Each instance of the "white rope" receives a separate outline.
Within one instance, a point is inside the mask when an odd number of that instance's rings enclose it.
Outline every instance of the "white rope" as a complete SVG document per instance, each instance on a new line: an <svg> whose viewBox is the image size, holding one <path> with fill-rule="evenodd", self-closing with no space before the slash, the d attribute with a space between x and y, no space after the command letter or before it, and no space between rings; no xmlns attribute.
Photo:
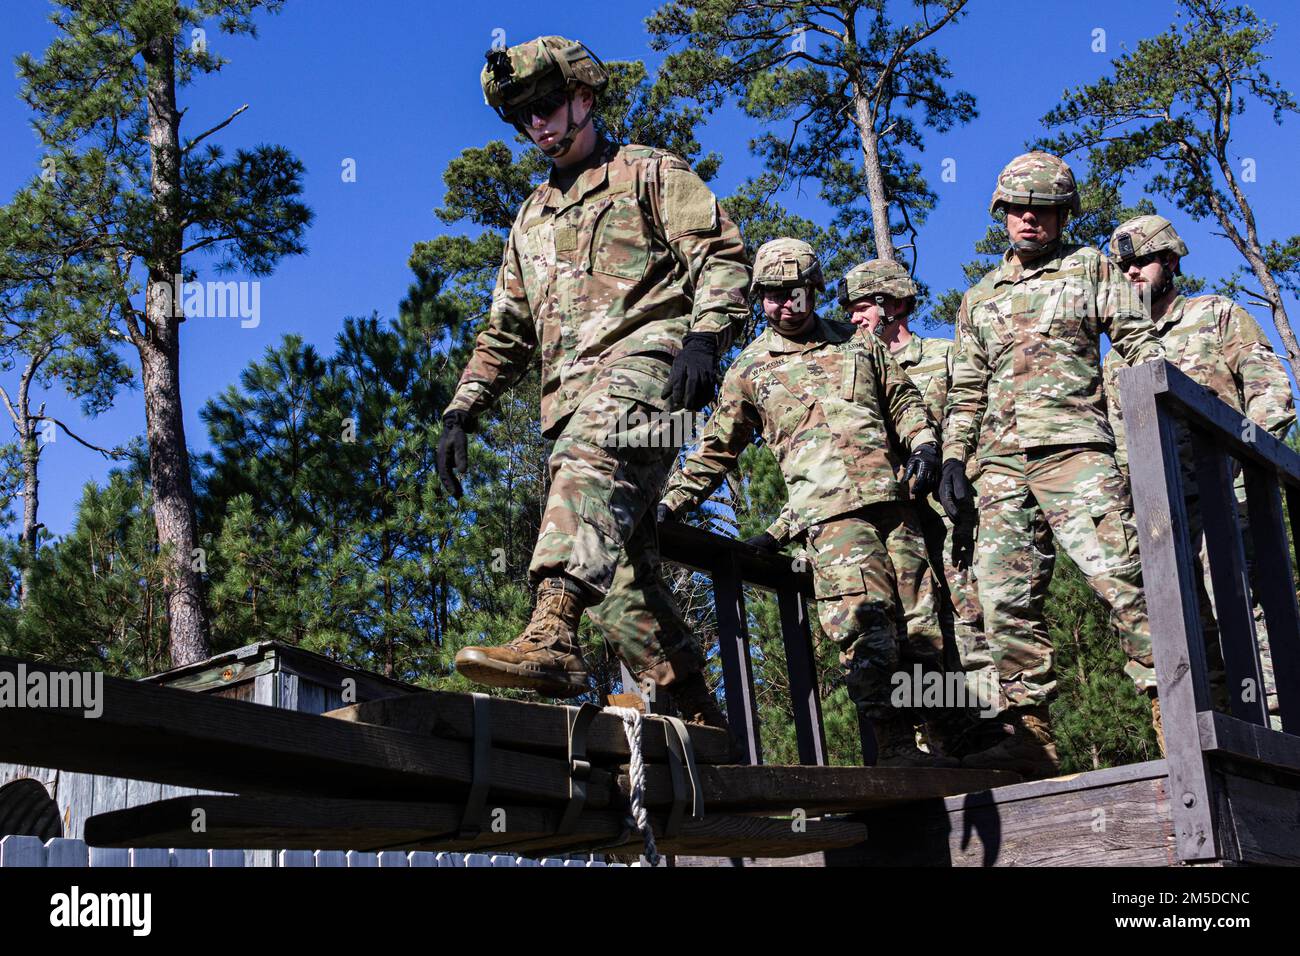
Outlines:
<svg viewBox="0 0 1300 956"><path fill-rule="evenodd" d="M630 822L643 836L646 858L652 867L658 866L659 860L652 828L644 802L645 790L645 767L642 748L643 714L637 709L611 706L604 708L606 713L619 717L622 721L630 752L629 765L631 817Z"/></svg>

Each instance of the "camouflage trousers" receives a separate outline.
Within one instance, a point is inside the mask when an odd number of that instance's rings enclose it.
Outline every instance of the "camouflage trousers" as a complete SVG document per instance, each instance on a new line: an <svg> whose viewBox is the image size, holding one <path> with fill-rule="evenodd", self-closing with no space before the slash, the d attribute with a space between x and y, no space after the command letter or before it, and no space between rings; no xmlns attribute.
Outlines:
<svg viewBox="0 0 1300 956"><path fill-rule="evenodd" d="M1021 453L982 459L978 483L979 515L975 565L988 640L1008 708L1030 707L1052 700L1056 687L1052 642L1043 616L1057 545L1068 554L1110 610L1128 661L1125 670L1143 692L1156 684L1132 505L1128 488L1110 450L1091 446L1044 447Z"/></svg>
<svg viewBox="0 0 1300 956"><path fill-rule="evenodd" d="M529 567L532 581L563 574L582 582L599 600L587 613L632 672L663 685L704 666L699 648L661 572L655 509L678 454L670 429L663 427L659 392L667 376L666 364L661 379L648 358L605 370L564 425L555 442L548 464L550 481L539 534ZM652 425L639 425L641 415L652 419Z"/></svg>
<svg viewBox="0 0 1300 956"><path fill-rule="evenodd" d="M959 535L973 543L974 525L958 528L942 509L935 509L926 504L918 507L930 562L943 584L952 608L955 654L949 654L945 664L947 669L964 672L967 704L979 711L997 713L1005 709L998 673L984 628L983 614L973 565L963 568L953 562L954 549Z"/></svg>
<svg viewBox="0 0 1300 956"><path fill-rule="evenodd" d="M804 544L812 564L818 619L825 634L838 645L850 698L865 717L879 720L896 712L891 700L894 675L919 663L926 671L942 669L944 653L943 631L939 621L941 594L930 566L919 521L911 503L885 501L815 525L805 532Z"/></svg>

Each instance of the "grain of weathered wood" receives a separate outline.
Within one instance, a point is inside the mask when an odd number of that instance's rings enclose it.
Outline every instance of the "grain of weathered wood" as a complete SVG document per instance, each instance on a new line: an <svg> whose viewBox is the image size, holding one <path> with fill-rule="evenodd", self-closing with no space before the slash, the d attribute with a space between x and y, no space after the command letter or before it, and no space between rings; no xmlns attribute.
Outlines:
<svg viewBox="0 0 1300 956"><path fill-rule="evenodd" d="M1018 775L1004 771L934 768L889 768L799 765L795 766L700 766L698 772L706 813L721 811L789 814L799 809L808 814L856 811L906 802L981 791L1019 781ZM671 803L672 791L667 768L649 765L646 769L646 805L659 808ZM619 776L619 787L626 790L628 782L625 772Z"/></svg>
<svg viewBox="0 0 1300 956"><path fill-rule="evenodd" d="M1300 790L1225 772L1217 778L1225 788L1227 819L1225 825L1231 827L1235 853L1239 862L1259 864L1295 866L1300 865Z"/></svg>
<svg viewBox="0 0 1300 956"><path fill-rule="evenodd" d="M1185 861L1216 859L1214 809L1196 723L1196 713L1210 709L1208 678L1184 498L1176 430L1165 393L1189 380L1167 362L1156 361L1119 371L1119 379L1130 454L1130 474L1168 761L1179 858Z"/></svg>
<svg viewBox="0 0 1300 956"><path fill-rule="evenodd" d="M325 713L326 717L399 729L414 734L464 740L473 740L472 698L467 694L429 692L360 703ZM489 704L493 744L511 749L567 755L568 707L492 697ZM587 751L592 758L627 758L629 751L622 721L611 714L597 714L588 732ZM724 731L709 727L687 726L698 763L723 763L729 758L730 736ZM644 725L643 752L648 760L667 760L666 723L648 719Z"/></svg>
<svg viewBox="0 0 1300 956"><path fill-rule="evenodd" d="M1300 738L1241 721L1221 713L1203 713L1198 715L1198 727L1201 746L1207 752L1233 756L1274 767L1300 771Z"/></svg>
<svg viewBox="0 0 1300 956"><path fill-rule="evenodd" d="M370 855L386 850L501 851L527 845L530 851L566 852L570 848L619 839L636 846L641 837L627 833L621 813L590 811L583 814L575 833L561 837L553 836L561 814L555 810L526 806L504 807L509 829L501 833L486 831L470 841L458 835L460 809L457 805L402 802L233 797L186 797L91 818L87 828L94 845L191 845L346 849L362 851ZM664 852L783 855L860 843L867 833L862 824L843 820L809 821L802 833L785 820L710 814L704 821L686 821L678 838L660 840ZM187 823L200 805L207 815L207 831L195 835ZM665 815L652 814L652 824L662 829Z"/></svg>
<svg viewBox="0 0 1300 956"><path fill-rule="evenodd" d="M1262 726L1268 723L1263 681L1253 619L1250 584L1228 459L1212 437L1198 429L1192 429L1192 443L1196 462L1200 509L1215 599L1215 614L1224 663L1230 706L1235 716ZM1255 689L1253 695L1241 692L1247 687Z"/></svg>
<svg viewBox="0 0 1300 956"><path fill-rule="evenodd" d="M39 759L81 772L148 778L167 784L231 792L402 798L443 798L466 792L471 778L471 752L467 743L282 710L107 677L104 681L104 712L98 719L86 720L79 713L54 709L0 708L0 758L26 762ZM559 759L502 750L494 752L491 799L567 801L569 790L568 765ZM610 775L595 769L588 787L588 805L596 810L608 804L612 792ZM17 660L0 657L0 671L16 669Z"/></svg>

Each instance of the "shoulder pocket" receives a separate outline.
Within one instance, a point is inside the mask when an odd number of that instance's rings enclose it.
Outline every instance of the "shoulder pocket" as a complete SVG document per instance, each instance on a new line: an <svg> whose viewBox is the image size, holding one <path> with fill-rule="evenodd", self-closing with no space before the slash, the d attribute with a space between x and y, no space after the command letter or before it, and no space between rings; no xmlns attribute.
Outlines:
<svg viewBox="0 0 1300 956"><path fill-rule="evenodd" d="M668 241L672 242L688 234L711 231L717 228L717 204L713 194L698 176L689 169L670 168L663 171L663 182L665 234Z"/></svg>

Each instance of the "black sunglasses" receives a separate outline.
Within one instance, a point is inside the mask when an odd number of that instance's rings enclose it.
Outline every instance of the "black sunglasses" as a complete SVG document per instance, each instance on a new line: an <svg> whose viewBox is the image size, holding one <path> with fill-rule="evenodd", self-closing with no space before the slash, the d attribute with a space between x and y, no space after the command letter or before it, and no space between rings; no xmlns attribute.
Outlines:
<svg viewBox="0 0 1300 956"><path fill-rule="evenodd" d="M1135 267L1141 269L1152 263L1160 260L1160 255L1157 251L1140 256L1122 260L1120 264L1122 269L1126 271L1131 268Z"/></svg>
<svg viewBox="0 0 1300 956"><path fill-rule="evenodd" d="M505 109L505 118L510 122L517 125L529 125L533 116L548 117L568 101L569 95L567 90L561 89L542 95L517 106Z"/></svg>

